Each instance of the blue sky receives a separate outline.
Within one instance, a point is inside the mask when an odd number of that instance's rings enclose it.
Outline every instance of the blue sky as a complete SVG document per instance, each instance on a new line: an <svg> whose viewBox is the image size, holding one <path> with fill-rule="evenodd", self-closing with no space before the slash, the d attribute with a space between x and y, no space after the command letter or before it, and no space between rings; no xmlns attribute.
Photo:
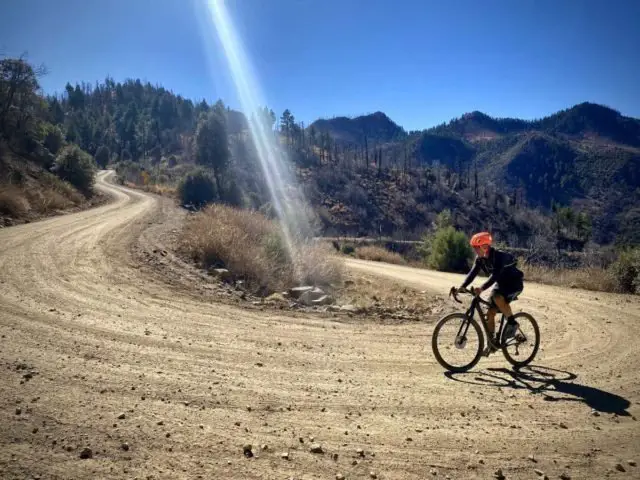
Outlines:
<svg viewBox="0 0 640 480"><path fill-rule="evenodd" d="M406 129L423 129L476 109L492 115L537 118L586 100L609 105L630 116L640 117L640 0L597 1L593 0L446 0L227 0L227 4L268 104L279 114L287 107L297 118L307 123L319 117L362 114L382 110ZM138 78L162 85L189 98L214 100L221 98L233 107L240 107L212 28L203 28L204 0L3 0L0 21L0 52L13 57L27 51L29 61L46 64L50 73L40 81L46 93L62 91L66 82L98 81L109 75L118 80Z"/></svg>

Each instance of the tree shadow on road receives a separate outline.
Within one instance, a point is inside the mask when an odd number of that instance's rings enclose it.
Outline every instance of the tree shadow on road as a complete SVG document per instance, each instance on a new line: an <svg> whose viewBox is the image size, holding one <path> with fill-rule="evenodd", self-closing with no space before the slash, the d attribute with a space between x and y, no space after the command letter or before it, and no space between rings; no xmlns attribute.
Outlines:
<svg viewBox="0 0 640 480"><path fill-rule="evenodd" d="M533 365L512 370L505 368L489 368L484 371L476 372L456 373L446 372L444 376L455 381L497 388L525 389L534 394L542 394L545 401L554 402L565 401L582 403L599 412L616 414L620 416L631 416L627 410L630 405L628 400L618 395L593 387L573 382L578 376L570 372L537 365Z"/></svg>

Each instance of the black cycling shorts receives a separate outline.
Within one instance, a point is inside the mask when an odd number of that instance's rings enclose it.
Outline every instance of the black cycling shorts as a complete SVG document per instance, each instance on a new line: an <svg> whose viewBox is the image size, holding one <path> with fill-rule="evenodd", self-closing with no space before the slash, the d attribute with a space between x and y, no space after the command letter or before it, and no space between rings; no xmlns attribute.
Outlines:
<svg viewBox="0 0 640 480"><path fill-rule="evenodd" d="M496 285L492 291L490 298L490 302L493 307L497 307L494 299L496 295L500 295L505 299L508 304L516 300L518 296L522 293L523 289L523 282L511 282L503 285Z"/></svg>

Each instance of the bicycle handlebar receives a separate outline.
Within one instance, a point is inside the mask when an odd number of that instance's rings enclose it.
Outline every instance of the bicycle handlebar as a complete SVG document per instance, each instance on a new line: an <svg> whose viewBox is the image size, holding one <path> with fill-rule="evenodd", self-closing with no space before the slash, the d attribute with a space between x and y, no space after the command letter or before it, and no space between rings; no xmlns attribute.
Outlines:
<svg viewBox="0 0 640 480"><path fill-rule="evenodd" d="M474 293L473 290L469 290L466 288L460 288L452 287L449 293L449 296L454 298L454 300L458 303L462 303L462 301L456 296L461 293L468 294L472 296L473 296L475 300L477 298L480 302L484 304L488 304L488 302L487 302Z"/></svg>
<svg viewBox="0 0 640 480"><path fill-rule="evenodd" d="M453 298L457 303L461 303L463 302L459 300L457 296L458 293L465 293L467 292L466 289L461 289L463 288L458 289L455 287L451 287L451 289L449 293L449 297L453 297Z"/></svg>

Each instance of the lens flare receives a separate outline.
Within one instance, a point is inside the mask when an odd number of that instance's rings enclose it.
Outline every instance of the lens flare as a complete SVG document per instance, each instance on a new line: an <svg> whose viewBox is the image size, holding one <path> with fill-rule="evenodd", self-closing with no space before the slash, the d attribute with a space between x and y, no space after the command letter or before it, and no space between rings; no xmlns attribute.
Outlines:
<svg viewBox="0 0 640 480"><path fill-rule="evenodd" d="M278 146L273 132L258 112L262 105L266 104L263 100L258 83L252 73L251 65L223 0L204 0L209 17L224 51L225 56L241 106L248 120L250 136L258 156L274 207L279 218L288 250L296 265L296 241L311 234L311 223L307 214L306 202L295 182L294 176L290 169L286 153Z"/></svg>

